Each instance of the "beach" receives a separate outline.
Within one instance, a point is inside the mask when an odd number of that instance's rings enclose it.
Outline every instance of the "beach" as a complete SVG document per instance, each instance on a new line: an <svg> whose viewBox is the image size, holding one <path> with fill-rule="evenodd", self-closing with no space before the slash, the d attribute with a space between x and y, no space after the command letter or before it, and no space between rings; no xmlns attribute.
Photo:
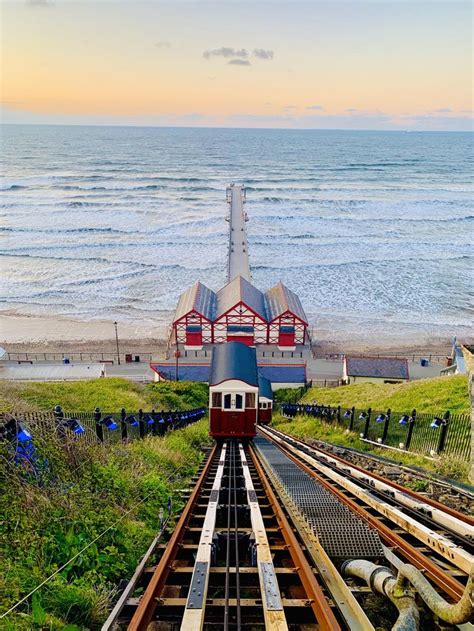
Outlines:
<svg viewBox="0 0 474 631"><path fill-rule="evenodd" d="M116 353L115 332L113 322L101 320L82 321L77 319L49 316L38 317L1 313L0 318L0 345L11 353L25 352L38 353L70 353L74 352L91 353ZM335 337L331 329L319 330L316 327L313 331L313 350L319 357L331 353L342 353L418 355L435 355L443 357L451 353L451 342L449 337L416 338L402 337L375 338ZM152 328L146 323L132 325L120 322L118 329L121 353L142 354L151 354L155 358L163 358L166 352L168 327L165 322Z"/></svg>

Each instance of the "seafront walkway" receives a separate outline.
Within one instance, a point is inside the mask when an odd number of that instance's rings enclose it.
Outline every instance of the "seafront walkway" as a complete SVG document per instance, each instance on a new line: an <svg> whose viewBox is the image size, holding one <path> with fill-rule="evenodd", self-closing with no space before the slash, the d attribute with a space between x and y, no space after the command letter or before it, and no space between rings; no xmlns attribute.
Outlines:
<svg viewBox="0 0 474 631"><path fill-rule="evenodd" d="M230 204L229 221L229 243L228 266L228 282L239 276L241 276L251 283L251 278L246 231L245 226L246 218L246 214L244 210L245 190L242 185L231 184L227 190L227 200Z"/></svg>
<svg viewBox="0 0 474 631"><path fill-rule="evenodd" d="M54 371L54 367L64 365L61 360L54 361L43 359L41 354L30 354L35 358L19 364L17 360L6 360L0 361L0 380L5 379L23 381L49 381ZM285 353L284 358L272 357L266 354L263 358L259 352L259 360L266 364L281 363L293 364L306 362L308 380L318 381L342 379L343 364L342 359L329 359L304 355L302 359L298 353L292 358ZM91 372L100 365L105 371L107 377L120 377L135 381L149 381L153 379L154 375L149 366L148 360L138 362L126 363L121 355L121 364L118 364L116 356L102 365L99 358L88 359L84 352L83 360L73 358L75 370L81 365L85 371L90 366ZM434 360L427 366L421 366L419 359L408 362L410 375L410 379L419 379L439 376L441 368L446 364ZM188 364L210 363L210 352L207 358L200 355L194 357L191 351L188 356L180 358L180 362ZM88 378L100 376L100 371L96 374L90 374ZM154 360L159 361L164 359L157 355ZM75 378L86 378L88 373L79 376ZM170 365L174 367L174 358ZM32 372L32 363L35 368ZM64 376L57 379L63 380Z"/></svg>

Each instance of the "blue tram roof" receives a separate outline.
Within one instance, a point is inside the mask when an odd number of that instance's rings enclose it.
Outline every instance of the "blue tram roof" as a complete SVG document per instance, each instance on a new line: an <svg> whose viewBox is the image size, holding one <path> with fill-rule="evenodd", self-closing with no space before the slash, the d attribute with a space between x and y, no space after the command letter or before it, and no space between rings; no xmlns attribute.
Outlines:
<svg viewBox="0 0 474 631"><path fill-rule="evenodd" d="M273 394L270 380L264 377L261 373L259 368L258 378L259 388L259 396L272 400L273 398Z"/></svg>
<svg viewBox="0 0 474 631"><path fill-rule="evenodd" d="M256 353L256 349L247 346L240 342L227 342L227 343L215 346L213 350L209 384L216 385L225 381L233 379L239 380L253 386L258 386L258 379Z"/></svg>

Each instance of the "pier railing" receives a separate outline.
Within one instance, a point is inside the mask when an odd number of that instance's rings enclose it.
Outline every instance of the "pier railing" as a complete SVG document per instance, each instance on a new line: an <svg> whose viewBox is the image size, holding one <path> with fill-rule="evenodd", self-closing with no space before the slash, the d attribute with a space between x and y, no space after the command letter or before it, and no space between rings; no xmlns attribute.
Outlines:
<svg viewBox="0 0 474 631"><path fill-rule="evenodd" d="M370 408L362 409L354 407L349 408L325 406L316 404L312 405L285 403L281 405L281 412L287 417L304 416L318 418L328 423L336 425L357 433L362 440L392 449L413 452L424 456L433 457L443 454L469 461L471 450L471 423L469 414L452 414L448 411L440 414L419 413L415 410L400 412L390 410L376 411Z"/></svg>

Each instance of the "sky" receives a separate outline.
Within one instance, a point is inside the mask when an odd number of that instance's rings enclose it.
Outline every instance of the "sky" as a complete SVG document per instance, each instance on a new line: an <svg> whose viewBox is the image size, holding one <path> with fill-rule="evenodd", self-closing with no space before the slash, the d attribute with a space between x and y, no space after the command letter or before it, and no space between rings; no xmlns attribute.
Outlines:
<svg viewBox="0 0 474 631"><path fill-rule="evenodd" d="M207 2L115 0L1 0L1 83L2 121L8 123L146 125L347 129L403 129L460 131L472 129L472 3L468 1L355 0L305 1L268 0Z"/></svg>

